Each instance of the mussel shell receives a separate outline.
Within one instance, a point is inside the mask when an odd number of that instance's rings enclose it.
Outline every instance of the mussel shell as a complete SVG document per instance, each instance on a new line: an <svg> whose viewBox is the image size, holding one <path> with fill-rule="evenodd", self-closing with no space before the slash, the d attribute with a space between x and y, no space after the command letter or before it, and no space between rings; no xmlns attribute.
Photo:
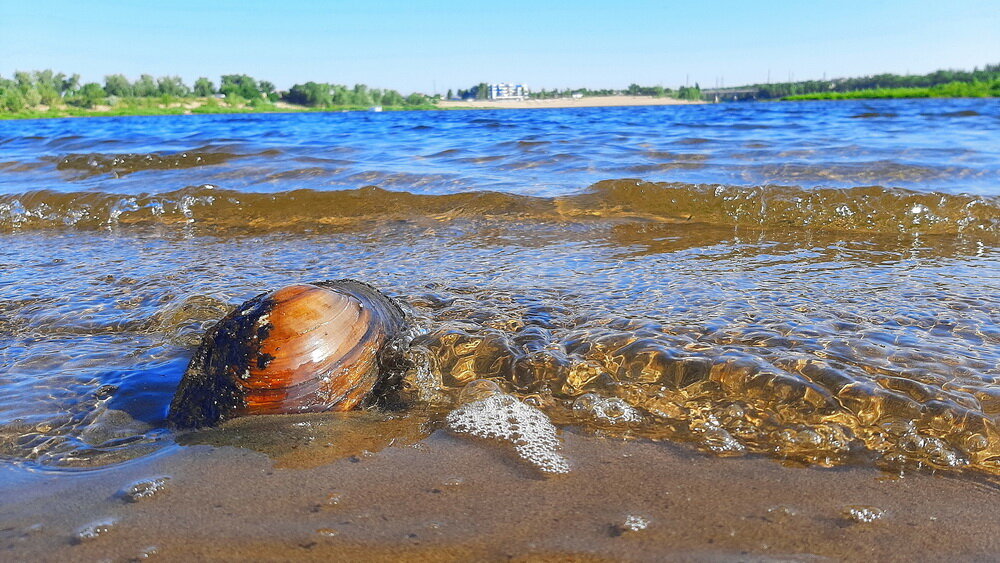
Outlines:
<svg viewBox="0 0 1000 563"><path fill-rule="evenodd" d="M168 421L178 428L209 426L235 416L258 414L345 411L363 405L389 401L405 367L404 358L406 317L399 305L372 286L353 280L339 280L287 286L258 296L244 303L209 329L191 360L171 404Z"/></svg>

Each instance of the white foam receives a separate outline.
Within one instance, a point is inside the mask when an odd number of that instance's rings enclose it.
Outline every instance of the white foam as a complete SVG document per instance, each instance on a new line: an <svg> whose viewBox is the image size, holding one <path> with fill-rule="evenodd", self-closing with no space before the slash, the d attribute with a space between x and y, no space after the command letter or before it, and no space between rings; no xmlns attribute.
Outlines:
<svg viewBox="0 0 1000 563"><path fill-rule="evenodd" d="M520 401L513 396L501 393L496 393L483 398L467 403L448 414L446 421L451 430L481 438L502 440L511 442L519 456L535 466L543 472L560 474L569 472L569 463L558 451L562 445L555 427L543 412Z"/></svg>

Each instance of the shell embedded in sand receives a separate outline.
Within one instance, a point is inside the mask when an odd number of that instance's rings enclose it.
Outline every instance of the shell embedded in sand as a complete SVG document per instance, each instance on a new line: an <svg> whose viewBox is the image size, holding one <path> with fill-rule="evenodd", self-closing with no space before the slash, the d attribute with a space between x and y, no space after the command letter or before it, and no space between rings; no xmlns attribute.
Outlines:
<svg viewBox="0 0 1000 563"><path fill-rule="evenodd" d="M240 415L351 410L361 404L374 402L385 396L399 376L405 315L396 303L371 286L352 280L290 285L256 297L244 303L208 331L188 367L172 402L168 421L181 428L213 425L222 420Z"/></svg>

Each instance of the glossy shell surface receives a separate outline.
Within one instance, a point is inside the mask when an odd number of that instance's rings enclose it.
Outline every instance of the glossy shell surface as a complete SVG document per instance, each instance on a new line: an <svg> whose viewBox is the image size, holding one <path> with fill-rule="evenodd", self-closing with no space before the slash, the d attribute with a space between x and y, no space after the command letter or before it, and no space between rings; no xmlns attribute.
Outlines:
<svg viewBox="0 0 1000 563"><path fill-rule="evenodd" d="M351 410L364 403L376 401L391 388L403 363L401 358L405 316L397 304L373 287L352 279L287 286L258 296L244 303L208 331L190 363L175 395L168 418L171 423L181 428L213 425L225 419L241 415Z"/></svg>

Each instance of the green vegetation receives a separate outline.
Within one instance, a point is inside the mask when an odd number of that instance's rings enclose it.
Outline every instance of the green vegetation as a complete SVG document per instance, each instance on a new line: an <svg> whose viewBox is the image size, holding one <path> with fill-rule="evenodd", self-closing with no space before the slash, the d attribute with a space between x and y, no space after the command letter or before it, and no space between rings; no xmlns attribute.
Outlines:
<svg viewBox="0 0 1000 563"><path fill-rule="evenodd" d="M364 110L379 105L386 110L435 109L439 97L415 93L405 96L394 90L379 90L359 83L352 88L338 84L310 82L294 85L287 91L278 91L273 83L243 74L222 75L218 87L207 77L199 77L191 88L178 76L154 77L145 73L133 82L121 74L106 75L103 84L93 82L81 84L80 76L45 71L15 72L12 78L0 77L0 118L35 118L103 115L170 115L192 113L221 113ZM633 84L624 89L544 89L528 94L533 100L578 96L606 96L621 95L669 97L685 100L715 99L734 100L784 99L789 100L948 97L1000 97L1000 63L969 71L941 70L924 75L904 75L884 74L855 78L763 84L703 91L699 86L671 88ZM467 89L448 90L448 99L488 99L488 84L480 83Z"/></svg>
<svg viewBox="0 0 1000 563"><path fill-rule="evenodd" d="M696 82L695 87L681 87L678 89L677 98L685 100L702 100L702 95L700 87Z"/></svg>
<svg viewBox="0 0 1000 563"><path fill-rule="evenodd" d="M993 64L970 71L958 70L940 70L923 75L910 75L882 74L862 77L747 85L713 90L709 95L728 100L809 99L845 99L881 97L967 97L996 96L997 94L979 94L984 86L974 86L974 84L991 84L1000 79L1000 64ZM970 85L968 91L959 84ZM863 95L855 95L854 92L867 92ZM801 97L822 94L818 97ZM841 96L837 94L852 94L849 96Z"/></svg>
<svg viewBox="0 0 1000 563"><path fill-rule="evenodd" d="M296 84L285 94L284 98L287 102L314 108L350 108L365 109L372 106L382 106L388 108L422 108L433 107L433 99L422 94L415 93L405 98L399 92L392 90L369 89L366 85L358 84L351 89L342 85L311 82L303 84Z"/></svg>
<svg viewBox="0 0 1000 563"><path fill-rule="evenodd" d="M223 75L217 88L207 77L199 77L191 88L178 76L154 77L145 73L133 82L121 74L106 75L103 85L93 82L81 85L79 76L46 71L16 72L12 80L0 76L0 118L35 118L101 115L110 116L133 115L172 115L190 113L222 113L363 110L380 105L386 110L419 109L433 109L436 99L415 92L406 97L394 90L378 90L359 83L351 89L341 85L316 83L296 84L287 92L279 92L273 83L243 74Z"/></svg>
<svg viewBox="0 0 1000 563"><path fill-rule="evenodd" d="M482 82L466 90L460 89L457 92L457 98L465 100L475 99L476 100L483 100L488 99L489 95L488 90L488 83ZM449 94L449 100L451 97Z"/></svg>
<svg viewBox="0 0 1000 563"><path fill-rule="evenodd" d="M924 88L883 88L860 90L848 92L829 92L815 93L784 97L783 100L833 100L856 99L903 98L947 98L970 97L1000 97L1000 79L989 82L976 82L966 83L957 81Z"/></svg>

